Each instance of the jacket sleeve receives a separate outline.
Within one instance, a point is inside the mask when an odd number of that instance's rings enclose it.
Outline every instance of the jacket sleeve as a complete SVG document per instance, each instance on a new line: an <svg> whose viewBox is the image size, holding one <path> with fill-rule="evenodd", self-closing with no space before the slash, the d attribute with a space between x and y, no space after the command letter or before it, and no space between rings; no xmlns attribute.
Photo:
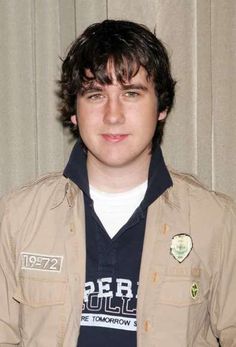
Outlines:
<svg viewBox="0 0 236 347"><path fill-rule="evenodd" d="M236 347L236 207L234 203L231 202L227 204L220 228L221 239L219 243L218 262L217 272L213 279L212 290L213 295L212 296L210 311L211 317L212 328L215 334L219 339L221 347Z"/></svg>
<svg viewBox="0 0 236 347"><path fill-rule="evenodd" d="M15 217L10 217L8 206L7 198L0 199L0 346L3 347L17 346L20 342L20 336L18 324L19 310L19 305L13 298L13 294L16 286L14 253L15 244L13 236L13 229L11 220Z"/></svg>

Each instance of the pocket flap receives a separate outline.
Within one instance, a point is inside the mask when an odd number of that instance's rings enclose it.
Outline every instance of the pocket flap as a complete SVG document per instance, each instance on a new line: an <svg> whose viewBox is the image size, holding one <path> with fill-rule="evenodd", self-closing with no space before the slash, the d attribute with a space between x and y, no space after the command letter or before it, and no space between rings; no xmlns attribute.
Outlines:
<svg viewBox="0 0 236 347"><path fill-rule="evenodd" d="M159 299L159 303L172 305L177 306L186 306L190 305L199 304L204 301L204 296L203 289L199 281L195 281L187 279L177 279L179 280L173 279L173 280L169 279L162 282L160 292Z"/></svg>
<svg viewBox="0 0 236 347"><path fill-rule="evenodd" d="M52 305L63 304L65 300L66 282L55 281L41 280L33 278L27 278L21 277L13 297L15 300L23 304L35 307L47 306Z"/></svg>

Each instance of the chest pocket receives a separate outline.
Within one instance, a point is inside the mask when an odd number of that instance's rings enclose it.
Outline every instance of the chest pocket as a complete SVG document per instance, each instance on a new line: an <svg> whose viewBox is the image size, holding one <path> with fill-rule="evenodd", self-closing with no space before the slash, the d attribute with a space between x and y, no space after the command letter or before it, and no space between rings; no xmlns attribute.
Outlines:
<svg viewBox="0 0 236 347"><path fill-rule="evenodd" d="M50 280L42 278L26 277L21 277L19 281L13 297L16 301L20 303L19 312L19 326L22 342L22 346L34 346L47 347L45 346L55 347L62 346L62 344L65 328L65 306L66 290L67 286L65 282L56 279Z"/></svg>
<svg viewBox="0 0 236 347"><path fill-rule="evenodd" d="M178 307L182 307L186 306L199 304L203 302L206 298L207 293L206 293L199 280L188 278L168 278L163 281L161 285L160 292L158 298L158 302L162 304L168 305L172 305Z"/></svg>
<svg viewBox="0 0 236 347"><path fill-rule="evenodd" d="M17 287L14 295L14 299L22 304L27 305L33 307L38 307L54 305L61 305L65 303L66 282L60 281L51 281L42 279L34 278L29 278L21 277Z"/></svg>

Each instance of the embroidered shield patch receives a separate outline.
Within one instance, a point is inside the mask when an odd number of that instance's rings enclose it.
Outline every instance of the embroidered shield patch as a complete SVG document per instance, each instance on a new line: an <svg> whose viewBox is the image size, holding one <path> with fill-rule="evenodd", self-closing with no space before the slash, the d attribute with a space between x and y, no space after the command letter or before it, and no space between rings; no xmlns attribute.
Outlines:
<svg viewBox="0 0 236 347"><path fill-rule="evenodd" d="M184 234L177 234L172 238L170 250L171 255L180 263L189 255L192 249L193 245L192 240L190 235Z"/></svg>

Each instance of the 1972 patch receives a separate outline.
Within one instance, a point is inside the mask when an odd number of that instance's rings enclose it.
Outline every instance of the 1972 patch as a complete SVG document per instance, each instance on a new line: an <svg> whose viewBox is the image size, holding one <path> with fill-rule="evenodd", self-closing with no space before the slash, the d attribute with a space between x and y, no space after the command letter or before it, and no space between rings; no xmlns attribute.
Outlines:
<svg viewBox="0 0 236 347"><path fill-rule="evenodd" d="M36 253L22 252L21 255L21 269L30 270L46 271L51 272L60 272L62 267L63 260L63 256L52 255L40 254Z"/></svg>

